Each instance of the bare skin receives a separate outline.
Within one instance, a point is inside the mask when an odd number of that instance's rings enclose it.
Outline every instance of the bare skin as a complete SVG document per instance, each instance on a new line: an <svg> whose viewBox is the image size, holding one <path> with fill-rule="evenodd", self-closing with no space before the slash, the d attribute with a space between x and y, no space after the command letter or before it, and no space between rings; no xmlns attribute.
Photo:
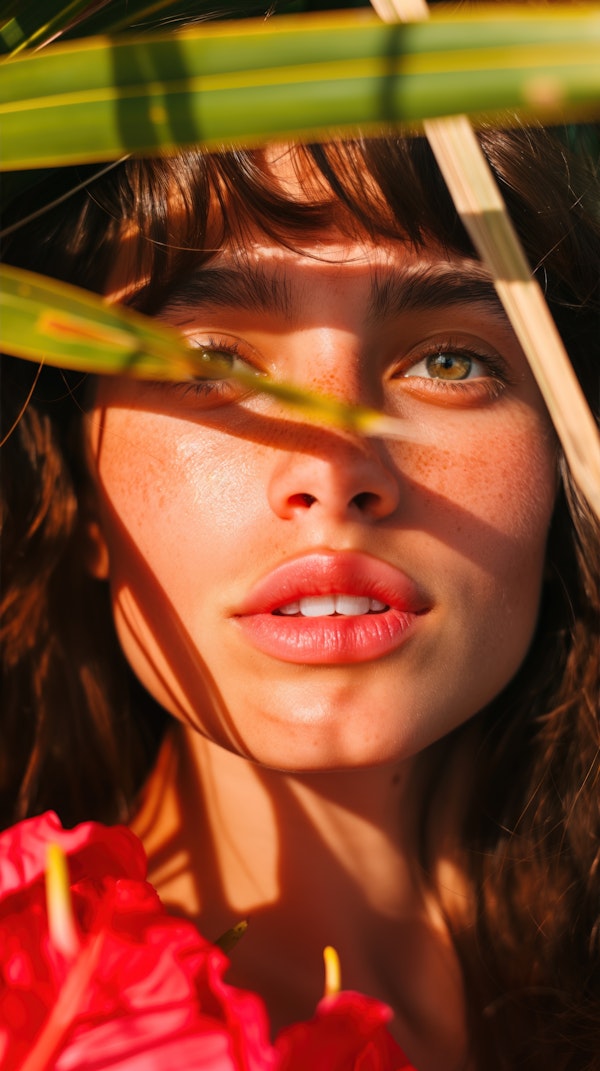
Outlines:
<svg viewBox="0 0 600 1071"><path fill-rule="evenodd" d="M343 987L375 995L395 1009L392 1031L419 1071L461 1071L468 1066L464 1010L459 970L443 924L433 904L426 903L415 881L414 866L398 839L399 816L410 813L410 801L404 797L406 770L390 768L327 774L291 775L263 769L209 742L195 732L178 727L171 733L132 827L143 839L150 861L149 877L170 910L194 920L205 935L214 939L241 919L249 919L249 929L232 952L228 981L259 992L267 1002L274 1031L297 1018L310 1018L323 991L322 950L332 943L340 955ZM447 865L442 876L449 896L461 897L459 876Z"/></svg>
<svg viewBox="0 0 600 1071"><path fill-rule="evenodd" d="M418 1071L471 1071L459 968L438 908L424 896L409 840L415 818L411 779L415 758L473 716L503 689L524 659L536 625L548 528L555 494L555 451L547 413L513 334L485 289L477 264L445 261L437 249L415 252L402 243L340 242L334 231L303 252L270 245L261 236L238 258L226 249L208 265L220 272L216 291L201 278L159 313L198 345L225 350L228 358L352 403L363 402L428 427L429 444L372 441L306 424L263 396L238 398L223 390L101 381L90 415L90 440L99 504L90 569L111 582L115 620L125 655L144 685L175 719L133 825L149 852L150 876L168 907L196 921L205 935L214 939L242 918L250 918L248 932L233 952L230 980L264 995L275 1028L311 1015L322 992L322 949L332 943L340 955L344 985L386 1000L395 1011L394 1033ZM342 656L314 661L319 625L292 608L299 594L284 586L278 604L255 613L256 591L282 568L314 570L314 556L343 564L351 554L368 576L391 570L400 590L407 626L386 650L378 650L369 614L349 625L332 614L324 635L351 639ZM438 879L453 910L466 894L457 869L442 852ZM263 297L285 280L285 300L258 308L244 283L254 272ZM311 643L311 665L295 654L288 640L296 627ZM270 632L267 651L250 621L254 614Z"/></svg>

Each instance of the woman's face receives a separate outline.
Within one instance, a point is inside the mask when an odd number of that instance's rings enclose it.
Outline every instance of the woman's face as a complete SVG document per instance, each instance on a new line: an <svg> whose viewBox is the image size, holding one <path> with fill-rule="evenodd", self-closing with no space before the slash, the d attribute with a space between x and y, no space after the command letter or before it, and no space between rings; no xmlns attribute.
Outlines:
<svg viewBox="0 0 600 1071"><path fill-rule="evenodd" d="M405 419L420 442L362 437L310 423L265 394L242 394L227 381L150 384L108 377L100 381L88 422L107 560L96 569L110 578L116 626L127 658L144 685L172 714L224 746L283 769L325 769L391 762L413 755L472 716L503 689L523 661L536 626L547 532L555 493L555 447L550 423L530 370L480 265L446 258L433 248L416 251L402 243L350 242L332 232L296 253L257 237L240 255L225 250L188 278L158 315L183 331L193 345L221 352L225 361Z"/></svg>

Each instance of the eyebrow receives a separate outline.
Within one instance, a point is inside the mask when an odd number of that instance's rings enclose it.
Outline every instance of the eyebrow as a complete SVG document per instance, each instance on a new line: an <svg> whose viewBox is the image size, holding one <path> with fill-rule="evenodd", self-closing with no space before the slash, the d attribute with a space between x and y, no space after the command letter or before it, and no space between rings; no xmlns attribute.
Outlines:
<svg viewBox="0 0 600 1071"><path fill-rule="evenodd" d="M248 265L243 267L211 266L199 268L170 294L162 307L161 312L189 309L197 305L209 307L254 310L261 312L275 312L287 318L292 316L294 305L292 289L284 273L267 272L259 265Z"/></svg>
<svg viewBox="0 0 600 1071"><path fill-rule="evenodd" d="M466 304L484 305L499 317L508 320L490 275L480 262L470 261L453 263L440 261L411 267L396 274L382 274L380 269L376 269L373 277L370 303L368 315L370 322L376 322L414 310L431 311L453 305Z"/></svg>
<svg viewBox="0 0 600 1071"><path fill-rule="evenodd" d="M441 261L409 266L394 272L383 272L380 265L373 269L371 276L371 290L367 314L368 321L373 324L413 310L429 311L459 304L475 304L488 306L488 310L509 323L490 276L479 262L468 260L455 263ZM298 298L284 271L267 271L259 264L245 264L241 266L206 266L199 268L175 287L162 306L161 313L187 310L197 307L239 309L278 314L290 320L298 309Z"/></svg>

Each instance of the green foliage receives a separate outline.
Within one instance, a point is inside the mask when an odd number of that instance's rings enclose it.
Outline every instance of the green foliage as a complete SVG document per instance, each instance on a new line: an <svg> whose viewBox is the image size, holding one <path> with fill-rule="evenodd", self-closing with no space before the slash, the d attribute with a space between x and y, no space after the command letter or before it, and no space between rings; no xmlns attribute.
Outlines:
<svg viewBox="0 0 600 1071"><path fill-rule="evenodd" d="M380 131L401 125L411 132L427 117L460 113L507 122L506 109L552 121L598 118L600 111L600 9L596 6L504 7L435 8L428 22L394 27L381 23L362 0L90 0L5 0L0 26L0 124L3 205L30 186L33 212L36 182L52 167L114 160L124 155L172 152L184 145L252 144L275 137L316 138L335 132ZM2 279L4 349L14 355L88 370L157 376L190 373L190 353L156 322L134 317L62 284L23 276L7 268ZM315 415L321 402L263 380L260 387ZM568 137L598 156L598 128L571 126ZM334 418L350 427L357 414L343 413ZM238 22L241 16L260 15L254 24Z"/></svg>
<svg viewBox="0 0 600 1071"><path fill-rule="evenodd" d="M555 13L550 19L526 8L518 15L494 11L435 16L425 23L389 26L366 12L299 16L247 23L231 22L197 26L179 33L128 34L50 45L39 52L23 53L0 64L0 121L2 125L2 166L5 170L110 160L128 153L156 154L187 145L253 144L274 137L321 138L329 132L379 132L398 124L413 130L426 118L461 113L484 119L505 117L508 110L552 120L598 113L600 98L600 10L583 8Z"/></svg>

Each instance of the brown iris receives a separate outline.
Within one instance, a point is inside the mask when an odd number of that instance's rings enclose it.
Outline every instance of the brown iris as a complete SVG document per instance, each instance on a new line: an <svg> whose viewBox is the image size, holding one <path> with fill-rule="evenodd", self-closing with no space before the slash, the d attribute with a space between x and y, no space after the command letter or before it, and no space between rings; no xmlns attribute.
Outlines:
<svg viewBox="0 0 600 1071"><path fill-rule="evenodd" d="M472 368L472 359L467 355L449 352L431 355L426 361L427 370L433 376L440 379L455 381L467 378Z"/></svg>

